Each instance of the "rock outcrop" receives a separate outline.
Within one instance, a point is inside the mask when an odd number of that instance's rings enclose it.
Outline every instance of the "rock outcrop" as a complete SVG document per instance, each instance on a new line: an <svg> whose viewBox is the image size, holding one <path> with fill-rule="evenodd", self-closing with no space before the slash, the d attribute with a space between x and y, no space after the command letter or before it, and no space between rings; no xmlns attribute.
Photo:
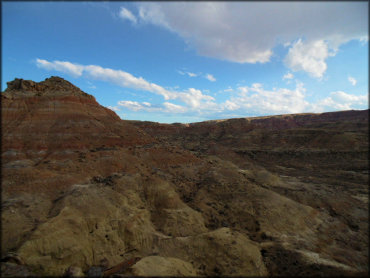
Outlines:
<svg viewBox="0 0 370 278"><path fill-rule="evenodd" d="M53 275L61 276L100 275L175 276L360 275L368 272L368 111L350 111L316 114L303 114L203 122L192 124L164 124L122 120L112 111L99 105L94 98L62 78L52 77L40 83L19 79L8 83L8 88L1 94L2 118L2 270L6 276Z"/></svg>

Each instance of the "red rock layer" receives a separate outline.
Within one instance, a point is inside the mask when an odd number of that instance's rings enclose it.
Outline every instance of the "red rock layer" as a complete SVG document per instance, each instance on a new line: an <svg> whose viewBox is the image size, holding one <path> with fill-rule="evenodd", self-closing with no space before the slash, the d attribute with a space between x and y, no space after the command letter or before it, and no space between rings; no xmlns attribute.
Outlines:
<svg viewBox="0 0 370 278"><path fill-rule="evenodd" d="M78 150L138 145L152 142L151 137L145 134L141 130L122 120L112 111L98 104L93 96L86 94L70 83L58 77L53 77L39 83L17 79L8 83L8 88L2 95L2 126L3 130L2 143L3 150L24 151L29 153L44 151L48 152L72 150Z"/></svg>

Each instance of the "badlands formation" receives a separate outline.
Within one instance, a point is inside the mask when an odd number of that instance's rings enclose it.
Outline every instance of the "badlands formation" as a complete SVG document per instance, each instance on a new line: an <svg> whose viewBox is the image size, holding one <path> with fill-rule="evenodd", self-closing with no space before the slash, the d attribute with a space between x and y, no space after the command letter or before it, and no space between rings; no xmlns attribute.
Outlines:
<svg viewBox="0 0 370 278"><path fill-rule="evenodd" d="M2 137L2 207L1 270L3 276L116 276L302 276L309 275L332 276L367 276L369 255L368 202L369 157L368 130L369 111L347 111L316 114L300 114L210 121L190 124L166 124L122 120L112 111L98 104L93 96L86 94L63 78L51 77L40 83L19 79L8 83L8 88L1 93Z"/></svg>

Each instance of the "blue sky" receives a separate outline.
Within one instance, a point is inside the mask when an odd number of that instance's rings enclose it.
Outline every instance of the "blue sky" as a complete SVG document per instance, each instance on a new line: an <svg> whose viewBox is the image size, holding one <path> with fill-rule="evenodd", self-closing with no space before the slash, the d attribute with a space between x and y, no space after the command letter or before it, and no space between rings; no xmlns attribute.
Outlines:
<svg viewBox="0 0 370 278"><path fill-rule="evenodd" d="M61 76L95 97L100 104L113 110L123 119L165 122L194 122L215 119L312 112L321 112L368 108L368 2L360 2L195 2L2 2L2 90L6 89L6 83L17 77L39 82L52 75Z"/></svg>

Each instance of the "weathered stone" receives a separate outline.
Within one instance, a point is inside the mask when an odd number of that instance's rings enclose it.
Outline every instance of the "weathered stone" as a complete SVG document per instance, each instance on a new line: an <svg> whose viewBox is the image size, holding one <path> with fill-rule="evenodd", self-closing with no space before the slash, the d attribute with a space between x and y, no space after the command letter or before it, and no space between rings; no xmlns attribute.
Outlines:
<svg viewBox="0 0 370 278"><path fill-rule="evenodd" d="M2 262L1 265L1 276L4 277L29 277L34 276L32 272L27 268L27 266L9 262Z"/></svg>
<svg viewBox="0 0 370 278"><path fill-rule="evenodd" d="M87 277L103 277L103 268L99 266L93 266L92 268L91 266L87 272Z"/></svg>
<svg viewBox="0 0 370 278"><path fill-rule="evenodd" d="M150 256L143 259L137 263L132 267L132 274L136 276L144 276L148 277L153 276L169 276L173 277L184 276L196 276L197 272L190 263L181 260L176 258L163 257L159 256Z"/></svg>
<svg viewBox="0 0 370 278"><path fill-rule="evenodd" d="M80 277L84 276L84 275L81 268L79 267L74 266L70 266L66 271L64 277Z"/></svg>

